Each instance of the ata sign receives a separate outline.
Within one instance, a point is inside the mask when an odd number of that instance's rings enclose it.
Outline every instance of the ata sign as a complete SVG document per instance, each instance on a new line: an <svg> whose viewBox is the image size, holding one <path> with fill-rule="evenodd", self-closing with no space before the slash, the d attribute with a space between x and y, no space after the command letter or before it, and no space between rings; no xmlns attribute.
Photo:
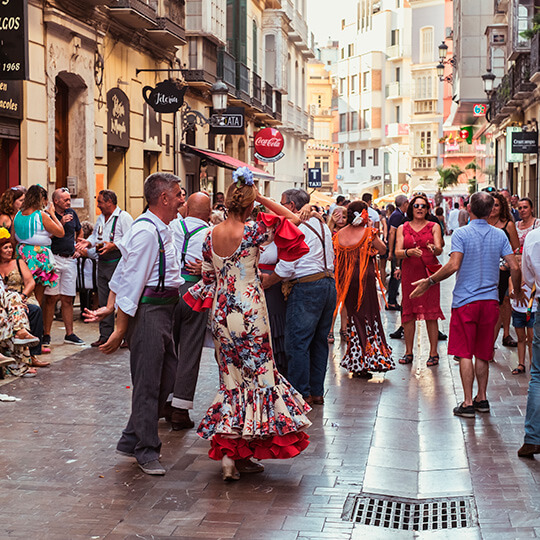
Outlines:
<svg viewBox="0 0 540 540"><path fill-rule="evenodd" d="M188 86L180 87L170 79L157 84L155 88L149 86L143 87L143 97L148 104L158 113L175 113L181 108L184 102L184 96Z"/></svg>
<svg viewBox="0 0 540 540"><path fill-rule="evenodd" d="M27 27L27 0L0 0L0 80L26 80L28 73L28 50Z"/></svg>
<svg viewBox="0 0 540 540"><path fill-rule="evenodd" d="M275 162L282 158L285 155L282 151L284 146L284 139L282 134L275 128L264 128L255 135L255 156L259 161L268 162Z"/></svg>
<svg viewBox="0 0 540 540"><path fill-rule="evenodd" d="M210 133L216 134L243 135L245 131L244 114L245 111L243 107L228 107L225 113L219 116L211 111L211 117L214 123L210 128Z"/></svg>

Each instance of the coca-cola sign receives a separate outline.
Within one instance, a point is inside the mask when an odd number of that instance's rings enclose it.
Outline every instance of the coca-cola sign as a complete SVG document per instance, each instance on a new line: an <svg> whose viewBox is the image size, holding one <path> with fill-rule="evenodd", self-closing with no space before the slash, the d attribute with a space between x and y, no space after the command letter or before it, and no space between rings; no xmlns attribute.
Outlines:
<svg viewBox="0 0 540 540"><path fill-rule="evenodd" d="M284 147L284 139L282 134L277 129L271 128L264 128L255 135L255 156L259 161L268 162L275 162L282 158L284 154L282 151Z"/></svg>

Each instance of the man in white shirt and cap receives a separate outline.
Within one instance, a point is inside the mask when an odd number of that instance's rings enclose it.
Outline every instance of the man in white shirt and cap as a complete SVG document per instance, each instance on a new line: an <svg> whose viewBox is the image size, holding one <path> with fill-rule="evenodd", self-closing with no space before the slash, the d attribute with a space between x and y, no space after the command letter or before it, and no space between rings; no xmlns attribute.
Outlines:
<svg viewBox="0 0 540 540"><path fill-rule="evenodd" d="M165 470L159 462L161 443L158 434L158 421L173 390L176 370L177 358L173 335L173 320L175 308L179 298L179 288L184 282L180 274L179 258L169 223L177 217L178 210L183 201L179 178L169 173L154 173L147 178L144 184L144 195L149 207L133 224L122 244L123 260L111 283L111 290L115 293L118 316L117 327L125 327L125 320L129 319L127 331L133 388L131 416L117 445L117 452L122 455L136 458L139 466L145 473L152 475L164 475Z"/></svg>
<svg viewBox="0 0 540 540"><path fill-rule="evenodd" d="M211 211L211 200L207 194L199 192L191 195L187 201L185 219L178 218L171 222L171 228L174 234L174 239L179 256L182 278L186 281L180 288L180 299L175 310L174 335L177 349L178 361L172 404L171 424L174 431L193 427L194 423L189 416L189 409L193 409L193 401L195 393L202 351L205 338L208 315L208 310L198 312L192 309L182 298L186 291L201 279L202 255L202 249L209 227L208 223Z"/></svg>
<svg viewBox="0 0 540 540"><path fill-rule="evenodd" d="M306 401L311 404L324 404L324 381L326 373L328 357L328 335L331 330L333 313L336 305L336 292L334 276L334 255L331 232L325 224L316 217L312 217L298 226L305 235L305 240L310 252L294 262L280 260L272 274L263 276L263 284L265 289L282 280L286 281L285 286L289 291L287 304L285 338L285 347L288 363L288 379L295 389L300 392ZM282 195L281 204L296 213L300 213L303 207L309 203L310 195L302 189L288 189Z"/></svg>

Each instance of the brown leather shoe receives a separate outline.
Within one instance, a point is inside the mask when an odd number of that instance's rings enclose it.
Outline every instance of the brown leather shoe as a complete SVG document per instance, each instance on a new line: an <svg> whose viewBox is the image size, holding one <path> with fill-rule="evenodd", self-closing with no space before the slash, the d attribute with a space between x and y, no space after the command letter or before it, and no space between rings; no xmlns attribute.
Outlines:
<svg viewBox="0 0 540 540"><path fill-rule="evenodd" d="M535 454L539 454L540 452L540 445L525 443L524 443L517 453L519 457L523 457L532 458Z"/></svg>
<svg viewBox="0 0 540 540"><path fill-rule="evenodd" d="M322 396L311 396L312 404L317 405L323 405L324 403L324 397Z"/></svg>
<svg viewBox="0 0 540 540"><path fill-rule="evenodd" d="M179 430L193 428L195 423L190 419L188 409L173 408L171 419L171 425L173 430L177 431Z"/></svg>
<svg viewBox="0 0 540 540"><path fill-rule="evenodd" d="M30 365L33 367L44 368L44 367L48 367L50 366L50 362L48 362L40 360L34 356L30 356L31 361Z"/></svg>
<svg viewBox="0 0 540 540"><path fill-rule="evenodd" d="M96 341L92 343L91 342L91 347L98 347L106 343L106 341L100 338Z"/></svg>

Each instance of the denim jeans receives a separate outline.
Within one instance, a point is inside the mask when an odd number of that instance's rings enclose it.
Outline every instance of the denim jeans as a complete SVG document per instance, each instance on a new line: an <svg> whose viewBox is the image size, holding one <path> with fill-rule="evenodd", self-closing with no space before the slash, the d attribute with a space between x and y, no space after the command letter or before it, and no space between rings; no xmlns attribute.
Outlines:
<svg viewBox="0 0 540 540"><path fill-rule="evenodd" d="M318 281L307 283L299 283L294 286L287 302L285 337L285 346L288 362L288 379L292 386L304 396L323 396L328 357L328 344L327 340L332 324L332 318L336 303L336 295L335 282L333 278L324 278Z"/></svg>
<svg viewBox="0 0 540 540"><path fill-rule="evenodd" d="M524 443L540 445L540 305L535 317L533 346L532 363L528 393L525 426L525 434Z"/></svg>

